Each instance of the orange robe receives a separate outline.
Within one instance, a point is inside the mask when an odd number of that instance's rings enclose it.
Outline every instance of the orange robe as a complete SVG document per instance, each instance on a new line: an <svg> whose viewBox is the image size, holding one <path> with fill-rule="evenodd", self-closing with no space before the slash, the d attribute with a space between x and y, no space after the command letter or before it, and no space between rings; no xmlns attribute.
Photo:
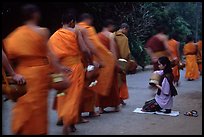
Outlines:
<svg viewBox="0 0 204 137"><path fill-rule="evenodd" d="M183 52L186 57L186 71L185 78L190 79L198 79L199 77L199 72L198 68L197 59L196 53L197 53L195 44L192 42L187 43L184 47Z"/></svg>
<svg viewBox="0 0 204 137"><path fill-rule="evenodd" d="M61 28L61 29L57 30L51 37L49 41L50 43L49 45L52 52L60 59L60 63L67 67L71 68L72 72L71 73L68 77L70 79L71 83L70 87L63 92L65 92L65 96L63 96L57 97L57 105L58 117L63 119L63 125L67 125L76 124L78 121L80 110L80 105L82 96L82 92L84 84L84 77L85 73L83 65L81 61L81 53L79 47L77 43L77 37L75 33L69 30Z"/></svg>
<svg viewBox="0 0 204 137"><path fill-rule="evenodd" d="M129 47L128 44L128 38L121 32L117 31L116 33L115 31L115 41L116 41L119 52L119 58L127 59L127 58L130 53ZM126 74L124 73L120 73L122 74L118 74L119 92L120 90L119 94L121 95L119 95L122 100L128 99L129 98L128 87L127 88Z"/></svg>
<svg viewBox="0 0 204 137"><path fill-rule="evenodd" d="M176 40L172 39L168 41L168 48L171 53L171 58L170 56L169 58L171 61L172 57L174 58L177 58L178 63L179 62L179 58L178 47L178 42ZM174 82L178 82L180 77L180 74L178 64L176 66L172 68L172 72L174 77Z"/></svg>
<svg viewBox="0 0 204 137"><path fill-rule="evenodd" d="M84 22L81 22L77 24L88 32L88 36L89 40L93 43L98 53L104 64L104 67L100 69L99 76L97 79L98 83L94 86L90 89L97 93L101 95L106 96L109 94L111 86L111 84L113 76L114 69L115 63L113 56L113 54L107 49L104 46L100 41L94 28L93 27L88 25ZM99 59L96 57L93 59L97 61Z"/></svg>
<svg viewBox="0 0 204 137"><path fill-rule="evenodd" d="M114 74L112 79L110 92L108 96L105 96L97 95L96 106L99 107L104 107L102 108L109 107L115 107L119 105L120 103L119 95L118 78L117 76L118 72L116 67L114 73ZM99 39L105 47L109 50L110 50L110 42L109 38L108 38L104 35L101 33L98 34Z"/></svg>
<svg viewBox="0 0 204 137"><path fill-rule="evenodd" d="M15 134L24 134L28 135L41 134L47 134L48 124L48 107L47 103L49 86L50 79L48 73L49 75L50 66L47 57L47 50L46 39L39 34L32 30L32 29L25 25L18 28L7 37L4 41L4 45L5 45L4 49L7 54L8 58L16 62L16 66L15 71L19 74L23 75L26 81L27 92L24 96L20 97L14 106L12 110L12 132Z"/></svg>
<svg viewBox="0 0 204 137"><path fill-rule="evenodd" d="M98 53L104 64L104 67L99 69L99 76L97 79L98 83L94 86L90 88L89 87L85 87L84 90L82 110L82 112L93 112L94 110L95 103L96 99L96 93L102 95L102 96L106 96L109 95L111 87L111 83L112 81L115 63L112 53L104 47L104 46L100 41L94 28L94 27L88 25L84 22L79 22L81 23L76 24L80 27L84 29L88 32L88 37L95 47ZM98 59L95 55L93 60L98 61Z"/></svg>
<svg viewBox="0 0 204 137"><path fill-rule="evenodd" d="M197 59L199 70L202 75L202 40L199 40L197 43L198 48Z"/></svg>

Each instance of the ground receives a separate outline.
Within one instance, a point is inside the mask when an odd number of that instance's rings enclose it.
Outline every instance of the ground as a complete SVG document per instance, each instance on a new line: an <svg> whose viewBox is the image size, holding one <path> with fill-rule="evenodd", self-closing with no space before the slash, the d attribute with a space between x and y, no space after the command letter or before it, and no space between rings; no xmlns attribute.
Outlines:
<svg viewBox="0 0 204 137"><path fill-rule="evenodd" d="M93 118L87 118L91 121L88 123L76 125L77 131L74 133L70 133L73 135L163 135L161 134L170 135L202 135L202 76L198 80L192 81L188 81L184 79L185 70L181 71L181 77L180 82L181 82L179 87L177 87L178 92L178 96L174 97L174 105L173 110L179 111L180 115L176 117L156 115L145 114L141 114L133 113L133 110L138 107L142 107L145 101L154 97L155 91L150 90L148 87L148 80L151 74L152 70L148 70L142 71L138 70L137 74L129 75L127 76L127 80L129 92L129 99L125 101L128 104L124 107L120 106L120 112L104 114L99 117ZM52 102L54 97L55 91L51 91L49 98L49 135L61 135L62 127L56 126L57 117L56 112L51 109ZM2 126L3 134L7 135L11 134L10 127L11 108L13 104L9 101L3 103L2 118ZM190 110L194 109L198 111L198 117L189 117L183 115L186 111L190 111ZM86 113L83 115L87 115Z"/></svg>

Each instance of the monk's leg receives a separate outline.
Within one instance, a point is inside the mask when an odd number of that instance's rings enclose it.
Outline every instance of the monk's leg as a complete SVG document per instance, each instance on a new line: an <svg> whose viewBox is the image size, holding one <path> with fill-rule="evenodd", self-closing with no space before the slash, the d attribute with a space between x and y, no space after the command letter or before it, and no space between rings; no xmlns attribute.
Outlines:
<svg viewBox="0 0 204 137"><path fill-rule="evenodd" d="M104 108L103 107L99 107L99 113L102 114L105 112Z"/></svg>
<svg viewBox="0 0 204 137"><path fill-rule="evenodd" d="M88 123L90 121L82 117L82 113L79 114L79 119L78 123Z"/></svg>
<svg viewBox="0 0 204 137"><path fill-rule="evenodd" d="M89 117L95 117L100 116L100 113L99 112L91 111L93 112L89 112Z"/></svg>

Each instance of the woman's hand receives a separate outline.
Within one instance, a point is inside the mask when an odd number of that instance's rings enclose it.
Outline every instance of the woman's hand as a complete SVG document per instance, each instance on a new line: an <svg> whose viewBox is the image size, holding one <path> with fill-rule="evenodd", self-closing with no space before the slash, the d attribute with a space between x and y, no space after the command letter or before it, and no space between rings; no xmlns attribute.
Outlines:
<svg viewBox="0 0 204 137"><path fill-rule="evenodd" d="M156 87L160 89L161 91L162 87L161 86L157 84Z"/></svg>

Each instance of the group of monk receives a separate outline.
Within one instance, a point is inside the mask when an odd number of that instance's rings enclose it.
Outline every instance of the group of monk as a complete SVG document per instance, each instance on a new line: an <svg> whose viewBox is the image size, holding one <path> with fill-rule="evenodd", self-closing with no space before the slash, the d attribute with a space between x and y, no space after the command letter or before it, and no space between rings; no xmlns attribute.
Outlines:
<svg viewBox="0 0 204 137"><path fill-rule="evenodd" d="M69 87L61 92L57 93L53 103L53 109L55 109L57 113L57 125L63 125L62 133L67 135L68 133L77 131L75 125L79 123L89 122L81 116L83 112L89 112L89 117L95 117L107 112L106 107L114 107L114 112L120 111L119 104L125 105L124 100L129 98L125 72L121 68L117 61L120 58L127 60L130 60L130 50L129 50L127 34L129 29L129 25L125 23L122 23L120 29L114 33L115 25L113 21L109 19L105 21L101 32L97 34L95 28L92 26L93 22L93 17L87 13L82 13L77 23L75 12L66 10L62 16L62 27L50 36L49 29L38 26L41 15L38 6L28 4L22 7L22 13L24 20L24 24L13 31L3 40L3 47L2 52L5 56L4 60L6 59L5 65L7 70L8 66L12 69L8 64L11 64L15 72L13 75L18 76L16 80L21 84L26 82L26 87L27 91L25 95L21 96L15 104L12 110L12 133L18 135L48 134L48 96L50 88L51 77L50 76L51 73L62 73L67 77L70 82ZM86 75L87 67L91 64L100 70L97 79L98 83L91 88L88 81L87 83ZM95 107L99 107L99 112L95 112Z"/></svg>
<svg viewBox="0 0 204 137"><path fill-rule="evenodd" d="M153 64L154 71L159 70L158 65L158 58L164 56L168 57L169 59L172 63L172 69L174 77L174 84L178 86L180 82L179 83L180 75L180 69L184 69L183 68L185 64L186 69L185 78L189 81L195 80L199 78L199 74L202 75L202 40L197 41L199 42L194 42L194 40L193 35L187 35L185 40L185 44L183 48L183 54L185 57L185 62L182 62L181 56L180 53L180 42L176 39L178 39L178 33L174 32L173 34L168 37L167 32L167 27L163 25L156 26L157 34L151 37L147 42L145 46L145 48L147 52L150 56Z"/></svg>

